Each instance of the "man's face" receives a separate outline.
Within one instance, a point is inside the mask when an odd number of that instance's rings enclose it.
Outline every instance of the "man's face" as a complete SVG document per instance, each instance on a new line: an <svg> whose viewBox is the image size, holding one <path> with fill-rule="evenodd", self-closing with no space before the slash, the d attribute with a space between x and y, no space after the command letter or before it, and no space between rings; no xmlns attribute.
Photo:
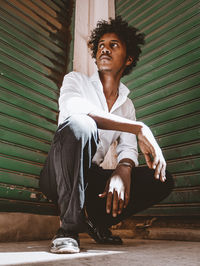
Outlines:
<svg viewBox="0 0 200 266"><path fill-rule="evenodd" d="M96 56L96 63L99 71L102 72L111 72L114 74L120 73L122 75L123 72L126 67L132 63L132 58L128 57L127 59L126 51L126 47L125 43L120 40L118 36L114 33L105 33L100 39L98 44L98 48Z"/></svg>

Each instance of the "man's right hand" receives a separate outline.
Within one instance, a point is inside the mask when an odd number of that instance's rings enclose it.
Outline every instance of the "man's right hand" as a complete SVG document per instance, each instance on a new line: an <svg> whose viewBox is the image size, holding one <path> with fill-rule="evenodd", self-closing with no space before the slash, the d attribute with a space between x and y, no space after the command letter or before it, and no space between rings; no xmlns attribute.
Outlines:
<svg viewBox="0 0 200 266"><path fill-rule="evenodd" d="M155 178L160 179L163 183L166 179L165 175L166 167L166 163L161 150L152 133L148 126L141 122L130 120L110 113L102 112L100 113L93 113L87 114L91 117L96 121L98 128L106 130L115 130L134 134L138 136L138 142L139 146L145 157L146 162L149 168L155 169Z"/></svg>
<svg viewBox="0 0 200 266"><path fill-rule="evenodd" d="M166 162L163 155L161 150L151 131L148 126L144 125L143 125L140 131L137 135L138 139L138 143L141 150L144 155L147 164L149 168L154 169L155 169L155 173L154 175L156 179L160 179L164 183L166 179L165 175L166 173ZM152 159L153 156L153 161Z"/></svg>

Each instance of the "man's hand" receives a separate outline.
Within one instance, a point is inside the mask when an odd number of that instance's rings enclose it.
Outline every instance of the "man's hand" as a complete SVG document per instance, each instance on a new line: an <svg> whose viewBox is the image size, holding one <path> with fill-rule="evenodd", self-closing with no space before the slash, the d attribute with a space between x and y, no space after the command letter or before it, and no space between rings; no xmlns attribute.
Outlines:
<svg viewBox="0 0 200 266"><path fill-rule="evenodd" d="M155 173L154 175L156 179L160 179L164 183L166 179L165 175L166 171L166 163L161 150L154 137L150 129L145 125L144 125L138 135L138 143L141 150L145 157L146 162L149 168L154 169L155 169ZM153 161L152 159L153 156Z"/></svg>
<svg viewBox="0 0 200 266"><path fill-rule="evenodd" d="M98 196L101 198L107 197L106 206L106 212L109 213L112 211L113 218L122 213L123 208L127 207L130 197L130 193L131 173L131 168L123 165L118 165L117 167L108 181L105 188L104 192Z"/></svg>

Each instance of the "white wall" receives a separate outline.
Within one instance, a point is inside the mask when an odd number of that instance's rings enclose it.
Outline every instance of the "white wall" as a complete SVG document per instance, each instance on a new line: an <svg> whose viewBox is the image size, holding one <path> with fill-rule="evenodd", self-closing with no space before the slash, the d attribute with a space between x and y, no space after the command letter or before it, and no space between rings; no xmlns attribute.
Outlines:
<svg viewBox="0 0 200 266"><path fill-rule="evenodd" d="M114 18L115 16L115 5L114 0L76 0L75 21L75 29L74 52L74 58L73 67L74 71L78 71L88 75L92 75L96 68L96 66L88 50L87 44L88 38L92 29L94 29L98 21L102 19L107 20L111 17Z"/></svg>

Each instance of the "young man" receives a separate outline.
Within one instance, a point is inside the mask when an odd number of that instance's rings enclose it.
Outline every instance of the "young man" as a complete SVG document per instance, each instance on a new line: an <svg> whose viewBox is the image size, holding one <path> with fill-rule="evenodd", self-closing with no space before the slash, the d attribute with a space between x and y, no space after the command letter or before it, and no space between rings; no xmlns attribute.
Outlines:
<svg viewBox="0 0 200 266"><path fill-rule="evenodd" d="M140 45L144 44L144 35L138 32L138 30L130 26L119 17L108 22L104 21L99 22L91 35L89 42L93 58L95 58L98 70L91 78L80 73L72 72L65 76L61 89L59 101L60 112L59 117L59 126L54 138L47 160L41 174L40 183L41 189L47 197L57 203L60 211L61 226L53 240L50 251L56 253L75 253L80 251L80 246L78 233L85 231L98 243L107 244L123 244L120 236L113 236L109 227L138 212L143 210L165 198L171 191L173 184L172 178L166 171L166 164L163 154L149 128L141 122L135 122L135 111L131 100L127 98L129 91L120 81L121 77L129 73L136 64L141 52ZM112 170L102 169L100 166L111 144L117 140L117 149L118 163L116 169ZM137 146L136 135L141 150L145 156L147 167L138 167L137 155Z"/></svg>

